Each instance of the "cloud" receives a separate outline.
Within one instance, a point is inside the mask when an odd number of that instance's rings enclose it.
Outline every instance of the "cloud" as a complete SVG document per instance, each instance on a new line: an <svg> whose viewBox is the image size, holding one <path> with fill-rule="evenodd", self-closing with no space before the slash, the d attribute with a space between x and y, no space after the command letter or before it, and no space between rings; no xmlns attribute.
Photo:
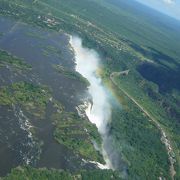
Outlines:
<svg viewBox="0 0 180 180"><path fill-rule="evenodd" d="M176 2L173 0L162 0L167 4L174 4Z"/></svg>

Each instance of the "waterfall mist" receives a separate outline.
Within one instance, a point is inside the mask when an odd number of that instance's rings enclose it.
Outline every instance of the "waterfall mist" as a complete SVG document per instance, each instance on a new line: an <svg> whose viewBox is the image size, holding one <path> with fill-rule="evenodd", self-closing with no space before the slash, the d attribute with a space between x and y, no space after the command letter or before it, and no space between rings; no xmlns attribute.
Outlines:
<svg viewBox="0 0 180 180"><path fill-rule="evenodd" d="M71 45L74 50L76 62L76 70L91 83L88 90L90 95L92 96L92 105L90 102L88 107L86 110L86 114L91 122L95 124L97 126L98 130L101 135L103 140L102 153L103 154L106 165L105 165L107 169L113 169L113 167L106 150L107 146L107 142L105 142L107 138L107 126L109 119L110 121L111 113L111 108L109 103L108 102L108 97L105 90L103 86L102 87L101 79L96 73L98 69L100 59L97 53L93 50L86 48L82 47L82 42L80 38L72 36L70 40Z"/></svg>

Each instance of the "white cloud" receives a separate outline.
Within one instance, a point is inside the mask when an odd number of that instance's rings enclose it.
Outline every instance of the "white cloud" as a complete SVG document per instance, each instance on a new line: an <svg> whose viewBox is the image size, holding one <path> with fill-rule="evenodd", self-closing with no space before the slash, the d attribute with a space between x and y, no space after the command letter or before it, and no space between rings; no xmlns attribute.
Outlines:
<svg viewBox="0 0 180 180"><path fill-rule="evenodd" d="M167 4L174 4L176 2L173 0L162 0Z"/></svg>

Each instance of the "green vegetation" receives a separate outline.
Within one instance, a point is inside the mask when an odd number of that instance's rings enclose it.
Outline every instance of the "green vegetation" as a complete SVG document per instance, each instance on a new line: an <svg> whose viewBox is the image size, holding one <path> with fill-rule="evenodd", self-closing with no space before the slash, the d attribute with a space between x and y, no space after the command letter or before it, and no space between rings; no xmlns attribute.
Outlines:
<svg viewBox="0 0 180 180"><path fill-rule="evenodd" d="M67 69L60 65L54 65L54 68L60 73L61 73L67 77L71 79L77 80L83 83L87 86L89 86L89 83L87 79L85 78L79 73L75 71L71 71Z"/></svg>
<svg viewBox="0 0 180 180"><path fill-rule="evenodd" d="M175 157L177 161L177 165L179 162L179 150L178 150L180 146L179 143L180 136L179 131L180 126L176 115L176 110L178 114L178 111L177 104L173 107L171 101L170 103L169 99L173 100L171 96L171 98L167 96L166 100L163 95L158 93L158 87L152 83L152 84L148 83L144 80L141 81L141 80L136 77L132 76L132 74L127 75L129 76L124 76L116 77L115 80L118 85L123 91L126 90L126 93L130 94L143 108L156 122L156 128L158 129L157 123L160 123L160 125L163 130L170 139L171 146L173 149L170 155L174 158L175 153L176 155ZM137 78L136 80L138 87L136 86L130 88L129 83L131 83L133 78ZM174 108L173 112L170 108ZM173 127L173 132L172 130ZM157 151L158 153L158 148ZM178 170L177 173L179 172Z"/></svg>
<svg viewBox="0 0 180 180"><path fill-rule="evenodd" d="M56 55L57 57L61 57L61 52L62 54L61 50L60 50L53 46L49 45L45 47L43 47L42 51L45 57L46 56Z"/></svg>
<svg viewBox="0 0 180 180"><path fill-rule="evenodd" d="M110 132L113 137L113 141L112 143L114 148L119 152L123 153L123 159L128 166L129 166L128 170L128 174L130 179L144 179L142 178L148 179L150 175L152 179L156 179L156 177L163 177L170 178L169 173L169 165L168 156L164 145L162 147L161 136L160 132L154 123L150 121L148 117L126 96L123 96L124 92L117 90L111 82L109 82L113 89L116 89L116 93L122 105L122 109L115 105L112 111L112 116L113 122L112 120Z"/></svg>
<svg viewBox="0 0 180 180"><path fill-rule="evenodd" d="M80 172L74 173L73 174L69 172L62 170L48 169L44 168L40 169L36 169L31 167L17 167L17 168L12 170L12 172L6 177L0 179L3 180L101 180L103 177L103 180L107 180L111 179L115 180L119 180L121 179L118 173L110 170L97 170L85 171L85 170Z"/></svg>
<svg viewBox="0 0 180 180"><path fill-rule="evenodd" d="M11 55L12 54L7 53L6 51L0 50L0 67L2 67L8 65L9 65L19 70L30 70L31 68L32 67L23 61L23 60Z"/></svg>
<svg viewBox="0 0 180 180"><path fill-rule="evenodd" d="M16 104L20 105L26 109L28 111L34 112L33 113L34 115L40 117L38 118L42 118L45 114L45 109L50 97L49 93L46 87L42 87L38 86L25 82L20 82L16 83L11 84L13 85L1 87L0 92L0 105L12 105L12 104L16 105Z"/></svg>
<svg viewBox="0 0 180 180"><path fill-rule="evenodd" d="M4 33L0 33L0 38L4 36Z"/></svg>
<svg viewBox="0 0 180 180"><path fill-rule="evenodd" d="M180 53L179 49L180 45L179 27L178 23L172 20L167 17L165 18L160 15L150 17L149 12L144 12L140 6L134 7L126 1L118 1L76 0L66 0L22 1L18 0L10 1L0 0L1 7L0 14L13 17L27 23L56 31L62 30L68 33L75 33L79 35L83 38L83 44L88 47L96 49L100 53L103 60L102 65L102 76L105 82L110 82L109 76L113 72L118 72L123 70L130 69L129 75L116 78L117 87L113 86L112 89L118 97L123 106L122 111L113 105L111 132L114 138L113 145L118 151L126 162L128 166L128 174L130 179L146 179L150 178L155 179L162 177L170 178L168 157L165 148L160 139L161 137L159 130L138 108L123 92L124 91L131 95L137 101L153 116L164 130L171 141L175 155L176 163L175 162L176 179L180 179L180 163L179 148L180 150L179 112L180 96L179 91L180 87L176 84L179 82ZM71 120L66 124L59 125L59 133L57 129L55 135L59 142L76 149L78 142L76 142L64 136L72 134L62 126L70 126ZM60 67L55 67L61 72L68 76L73 77L75 76ZM142 63L150 65L150 71L142 71L144 67ZM71 132L77 134L81 134L85 133L79 129ZM82 149L81 153L87 155ZM164 79L160 74L163 74Z"/></svg>
<svg viewBox="0 0 180 180"><path fill-rule="evenodd" d="M12 170L11 173L6 177L0 179L5 180L51 180L49 179L54 180L71 180L73 179L70 173L61 170L57 170L51 169L53 170L48 170L44 168L45 169L37 169L30 167L17 167L17 168Z"/></svg>
<svg viewBox="0 0 180 180"><path fill-rule="evenodd" d="M54 54L58 56L61 56L61 52L62 54L61 50L58 49L53 46L52 46L48 45L50 46L45 47L45 52L46 50L49 54L53 54L54 56Z"/></svg>
<svg viewBox="0 0 180 180"><path fill-rule="evenodd" d="M120 174L118 172L110 170L91 170L93 171L89 170L91 171L82 171L81 174L82 180L107 180L113 179L114 180L118 180L122 179Z"/></svg>
<svg viewBox="0 0 180 180"><path fill-rule="evenodd" d="M55 126L54 136L57 141L62 144L73 150L81 155L86 159L93 161L97 161L103 163L104 163L104 161L100 152L96 151L94 147L93 142L96 142L99 146L101 149L101 138L99 134L98 133L97 128L86 119L84 119L80 118L77 114L68 112L64 112L60 114L58 113L53 115L52 119L53 119Z"/></svg>

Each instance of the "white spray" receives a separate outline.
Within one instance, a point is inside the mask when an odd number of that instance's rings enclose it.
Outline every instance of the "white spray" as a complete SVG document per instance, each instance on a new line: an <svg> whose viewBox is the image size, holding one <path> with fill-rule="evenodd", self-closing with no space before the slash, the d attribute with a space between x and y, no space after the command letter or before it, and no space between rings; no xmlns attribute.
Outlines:
<svg viewBox="0 0 180 180"><path fill-rule="evenodd" d="M71 37L70 42L71 45L74 50L76 62L76 70L84 77L90 82L90 86L88 90L90 94L92 97L93 105L89 104L89 105L86 111L86 115L88 116L89 120L97 126L98 130L102 137L104 141L107 133L107 125L111 115L111 109L109 104L108 101L107 95L101 83L101 80L96 73L98 69L99 65L99 61L100 59L97 53L93 50L86 48L82 47L82 42L80 38L76 37L72 36L74 37ZM103 167L109 169L113 169L112 165L105 150L103 145L102 149L102 153L107 164Z"/></svg>

